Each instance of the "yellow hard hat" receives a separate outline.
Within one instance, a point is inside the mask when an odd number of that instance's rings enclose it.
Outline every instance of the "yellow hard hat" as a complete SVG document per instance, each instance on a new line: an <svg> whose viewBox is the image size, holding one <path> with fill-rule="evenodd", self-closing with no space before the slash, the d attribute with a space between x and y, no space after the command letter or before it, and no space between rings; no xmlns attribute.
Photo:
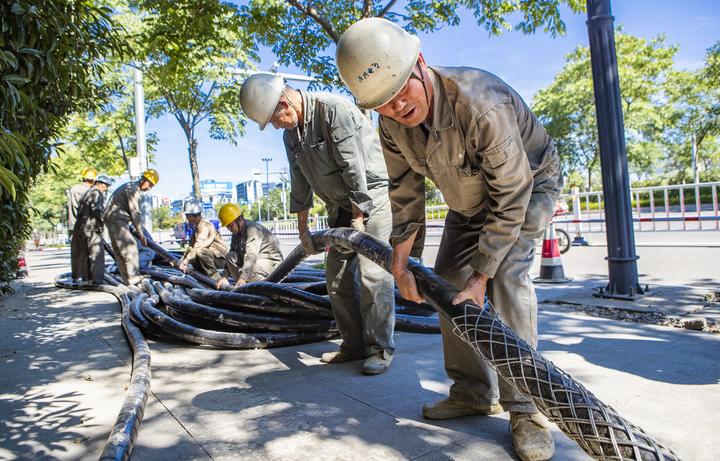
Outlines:
<svg viewBox="0 0 720 461"><path fill-rule="evenodd" d="M97 170L94 168L89 166L85 166L81 171L80 177L84 180L94 180L97 176Z"/></svg>
<svg viewBox="0 0 720 461"><path fill-rule="evenodd" d="M147 169L142 173L142 177L146 179L154 185L156 185L159 180L159 176L158 172L154 169Z"/></svg>
<svg viewBox="0 0 720 461"><path fill-rule="evenodd" d="M239 206L233 203L227 203L220 208L219 213L219 219L222 226L225 227L237 219L238 217L242 216L242 212Z"/></svg>

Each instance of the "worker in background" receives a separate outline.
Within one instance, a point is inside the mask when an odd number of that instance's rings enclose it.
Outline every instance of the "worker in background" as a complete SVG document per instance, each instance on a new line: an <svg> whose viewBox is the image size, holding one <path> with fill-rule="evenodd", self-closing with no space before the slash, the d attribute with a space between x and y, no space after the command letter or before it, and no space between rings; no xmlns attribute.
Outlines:
<svg viewBox="0 0 720 461"><path fill-rule="evenodd" d="M224 277L219 280L217 284L218 288L228 284L227 276L230 276L235 279L235 289L249 282L262 281L282 262L283 258L277 238L266 228L258 223L245 219L239 206L230 203L222 206L219 211L219 220L222 226L226 227L232 234L230 249L226 257Z"/></svg>
<svg viewBox="0 0 720 461"><path fill-rule="evenodd" d="M313 205L313 195L317 194L326 203L329 227L349 227L387 241L392 226L388 192L388 178L377 133L369 121L354 104L336 95L301 91L286 86L280 76L257 74L246 79L241 89L240 100L244 113L263 129L269 124L284 131L284 143L290 166L291 186L291 212L297 213L301 243L307 252L316 253L307 224L309 212ZM353 252L344 252L331 247L326 260L327 288L342 341L339 351L323 354L321 361L328 363L363 360L362 373L372 375L383 373L390 367L394 351L394 287L391 275L368 259Z"/></svg>
<svg viewBox="0 0 720 461"><path fill-rule="evenodd" d="M452 302L457 305L469 301L483 307L486 291L498 315L527 343L537 346L537 300L529 273L538 241L549 224L562 184L559 159L553 141L520 96L497 76L480 69L428 67L420 51L420 40L388 20L369 17L350 26L338 43L336 60L340 75L361 107L379 112L379 131L389 175L393 218L391 269L402 296L412 301L421 301L413 274L407 269L408 258L422 255L425 227L424 177L436 182L449 208L434 270L459 290ZM555 445L546 421L534 404L504 380L499 380L493 368L453 332L453 322L440 316L447 375L454 381L448 398L424 406L422 415L431 419L445 419L468 415L488 415L510 410L510 425L514 447L519 459L537 461L552 458Z"/></svg>
<svg viewBox="0 0 720 461"><path fill-rule="evenodd" d="M105 210L104 220L111 242L119 272L126 284L138 284L143 278L139 272L139 257L138 246L128 226L131 222L138 233L140 242L143 246L147 246L147 242L142 225L140 206L141 192L146 192L156 185L159 179L158 171L148 168L141 176L139 180L129 182L120 186L112 195Z"/></svg>
<svg viewBox="0 0 720 461"><path fill-rule="evenodd" d="M178 267L184 273L191 264L194 269L211 278L218 281L222 278L217 269L223 268L225 264L225 258L228 252L228 248L215 226L208 220L203 218L200 202L194 199L187 201L184 205L184 213L187 220L193 229L189 244Z"/></svg>
<svg viewBox="0 0 720 461"><path fill-rule="evenodd" d="M105 205L105 195L109 187L114 183L108 175L102 174L95 178L94 184L80 199L77 211L76 221L71 240L71 257L72 277L76 282L102 284L104 280L105 265L104 248L102 244L103 222L103 216Z"/></svg>
<svg viewBox="0 0 720 461"><path fill-rule="evenodd" d="M67 199L67 215L68 237L72 238L73 231L77 218L77 213L79 202L82 197L90 188L92 186L97 175L96 169L92 167L86 166L81 170L81 183L74 185L68 189L66 193Z"/></svg>

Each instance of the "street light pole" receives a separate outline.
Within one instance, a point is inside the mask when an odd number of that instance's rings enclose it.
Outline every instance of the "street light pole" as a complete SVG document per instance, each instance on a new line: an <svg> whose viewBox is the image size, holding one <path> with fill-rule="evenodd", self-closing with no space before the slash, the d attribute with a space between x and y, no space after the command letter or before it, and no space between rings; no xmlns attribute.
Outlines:
<svg viewBox="0 0 720 461"><path fill-rule="evenodd" d="M144 100L144 95L143 76L142 72L139 68L135 67L134 72L134 96L135 116L136 138L136 151L138 158L140 171L143 172L148 168L147 157L145 121ZM146 230L152 231L152 225L151 210L152 206L150 198L147 193L142 193L140 202L142 224Z"/></svg>
<svg viewBox="0 0 720 461"><path fill-rule="evenodd" d="M271 218L270 217L270 199L269 195L270 191L269 186L269 162L273 160L270 158L262 158L262 161L265 162L266 166L266 179L267 211L267 221L269 222Z"/></svg>
<svg viewBox="0 0 720 461"><path fill-rule="evenodd" d="M594 88L603 189L606 212L608 283L606 287L600 291L599 296L624 299L634 299L644 294L639 284L632 214L631 197L617 61L614 36L613 18L609 0L587 0L587 22Z"/></svg>

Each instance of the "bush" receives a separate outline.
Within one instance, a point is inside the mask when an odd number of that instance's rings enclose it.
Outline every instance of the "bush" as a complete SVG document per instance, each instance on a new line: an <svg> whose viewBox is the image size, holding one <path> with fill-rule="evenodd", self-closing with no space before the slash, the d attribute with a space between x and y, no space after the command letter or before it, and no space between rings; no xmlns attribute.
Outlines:
<svg viewBox="0 0 720 461"><path fill-rule="evenodd" d="M23 1L8 1L0 3L0 166L0 207L2 211L0 223L0 294L8 293L17 268L17 254L29 236L29 218L28 191L37 176L48 169L48 162L56 142L56 135L63 126L68 115L77 110L88 110L102 103L107 98L100 82L109 53L121 53L123 45L109 19L109 9L97 7L88 0L69 1L57 0L27 0Z"/></svg>

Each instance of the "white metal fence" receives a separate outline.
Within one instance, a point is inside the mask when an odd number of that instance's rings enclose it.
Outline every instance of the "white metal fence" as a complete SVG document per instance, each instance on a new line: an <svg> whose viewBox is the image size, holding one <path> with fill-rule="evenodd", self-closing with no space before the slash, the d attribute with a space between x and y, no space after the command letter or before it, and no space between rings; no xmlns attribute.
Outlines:
<svg viewBox="0 0 720 461"><path fill-rule="evenodd" d="M718 190L720 182L679 185L648 187L631 189L632 199L634 229L641 232L656 231L720 231L720 216L718 202ZM555 223L569 232L576 234L605 232L605 220L604 203L602 191L581 192L574 187L572 193L560 196L567 201L570 208L569 214L557 217ZM445 205L426 207L427 235L441 235L448 209ZM262 223L280 237L297 238L297 219L289 219ZM310 218L310 229L320 230L327 228L327 216L315 216Z"/></svg>

